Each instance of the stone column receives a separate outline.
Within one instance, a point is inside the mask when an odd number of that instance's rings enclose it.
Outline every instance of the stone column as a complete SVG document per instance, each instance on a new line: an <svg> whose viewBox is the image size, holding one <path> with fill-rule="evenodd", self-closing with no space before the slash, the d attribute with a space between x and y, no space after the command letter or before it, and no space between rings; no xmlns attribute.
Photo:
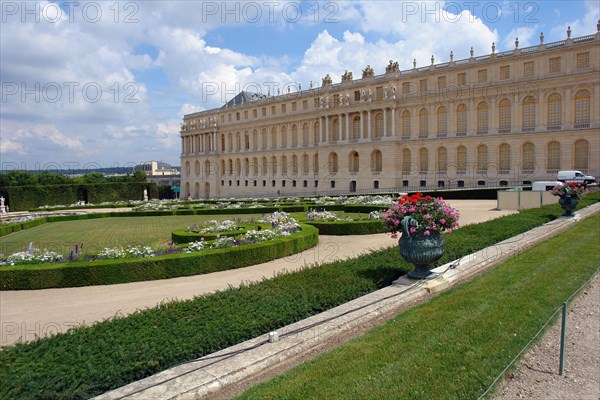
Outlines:
<svg viewBox="0 0 600 400"><path fill-rule="evenodd" d="M387 136L387 107L383 107L383 130L382 135L383 137Z"/></svg>
<svg viewBox="0 0 600 400"><path fill-rule="evenodd" d="M343 114L338 114L338 141L342 140L342 120Z"/></svg>
<svg viewBox="0 0 600 400"><path fill-rule="evenodd" d="M322 141L324 142L327 142L331 140L329 126L329 117L327 114L325 117L325 137L324 141L322 137Z"/></svg>
<svg viewBox="0 0 600 400"><path fill-rule="evenodd" d="M350 116L347 112L345 115L346 117L346 133L345 140L346 142L349 141L350 137Z"/></svg>
<svg viewBox="0 0 600 400"><path fill-rule="evenodd" d="M396 112L395 105L393 105L391 110L392 114L391 119L391 134L388 136L396 136Z"/></svg>
<svg viewBox="0 0 600 400"><path fill-rule="evenodd" d="M367 130L367 137L369 138L373 137L372 136L371 130L372 132L371 123L371 110L367 110L367 125L368 123Z"/></svg>

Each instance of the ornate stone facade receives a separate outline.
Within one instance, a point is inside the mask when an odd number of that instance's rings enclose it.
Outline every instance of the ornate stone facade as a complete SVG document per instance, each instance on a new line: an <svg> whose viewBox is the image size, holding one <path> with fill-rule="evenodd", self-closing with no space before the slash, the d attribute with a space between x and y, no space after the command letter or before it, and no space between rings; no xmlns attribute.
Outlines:
<svg viewBox="0 0 600 400"><path fill-rule="evenodd" d="M182 197L203 198L389 192L442 187L479 187L525 185L536 180L555 180L557 170L574 169L600 177L600 35L592 35L544 44L542 34L539 45L496 53L455 61L452 52L450 61L402 71L391 61L383 75L375 75L369 65L363 72L363 78L353 81L348 74L344 82L334 84L323 78L323 87L268 97L232 106L186 115L182 125L181 183Z"/></svg>

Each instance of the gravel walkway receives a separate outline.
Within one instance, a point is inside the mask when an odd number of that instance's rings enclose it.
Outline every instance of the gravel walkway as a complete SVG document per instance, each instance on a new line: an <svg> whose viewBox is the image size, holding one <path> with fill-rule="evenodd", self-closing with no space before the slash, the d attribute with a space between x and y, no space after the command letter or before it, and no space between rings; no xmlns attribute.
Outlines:
<svg viewBox="0 0 600 400"><path fill-rule="evenodd" d="M494 400L526 399L531 400L600 400L600 274L596 274L590 286L582 290L577 297L568 305L567 324L567 331L565 345L564 374L559 376L559 358L561 319L549 329L542 339L527 352L515 371L509 372Z"/></svg>

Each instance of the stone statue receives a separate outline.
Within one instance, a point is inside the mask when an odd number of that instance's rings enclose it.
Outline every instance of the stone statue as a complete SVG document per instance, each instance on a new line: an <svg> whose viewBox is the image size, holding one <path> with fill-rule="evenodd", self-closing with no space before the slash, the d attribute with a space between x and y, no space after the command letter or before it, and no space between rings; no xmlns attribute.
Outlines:
<svg viewBox="0 0 600 400"><path fill-rule="evenodd" d="M143 192L143 199L144 201L148 201L148 195L146 187Z"/></svg>
<svg viewBox="0 0 600 400"><path fill-rule="evenodd" d="M5 198L2 196L0 196L0 213L2 213L6 212L5 202Z"/></svg>
<svg viewBox="0 0 600 400"><path fill-rule="evenodd" d="M369 89L368 92L368 101L372 101L372 99L373 93L371 89Z"/></svg>
<svg viewBox="0 0 600 400"><path fill-rule="evenodd" d="M322 87L329 86L327 85L332 85L332 80L329 74L328 74L323 78L322 79Z"/></svg>
<svg viewBox="0 0 600 400"><path fill-rule="evenodd" d="M350 97L348 91L345 96L346 101L346 105L350 105Z"/></svg>
<svg viewBox="0 0 600 400"><path fill-rule="evenodd" d="M342 82L352 81L353 79L353 74L347 70L345 70L345 72L342 76Z"/></svg>
<svg viewBox="0 0 600 400"><path fill-rule="evenodd" d="M392 97L394 100L396 97L396 89L395 85L391 85Z"/></svg>
<svg viewBox="0 0 600 400"><path fill-rule="evenodd" d="M363 79L368 77L372 77L374 76L374 72L370 65L366 65L368 66L362 71L362 77Z"/></svg>
<svg viewBox="0 0 600 400"><path fill-rule="evenodd" d="M365 90L363 89L362 91L361 89L360 96L361 101L366 101L366 99Z"/></svg>
<svg viewBox="0 0 600 400"><path fill-rule="evenodd" d="M395 62L391 60L389 60L389 63L387 67L386 68L386 73L395 72L399 72L399 64L397 61Z"/></svg>

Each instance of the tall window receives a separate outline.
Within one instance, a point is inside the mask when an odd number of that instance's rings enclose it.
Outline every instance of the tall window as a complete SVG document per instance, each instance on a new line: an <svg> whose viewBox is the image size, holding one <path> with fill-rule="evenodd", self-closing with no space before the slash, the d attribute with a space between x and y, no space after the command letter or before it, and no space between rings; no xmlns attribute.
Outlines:
<svg viewBox="0 0 600 400"><path fill-rule="evenodd" d="M315 154L313 157L313 168L314 174L318 174L319 172L319 159L318 154Z"/></svg>
<svg viewBox="0 0 600 400"><path fill-rule="evenodd" d="M287 161L287 157L285 155L281 157L281 172L283 175L287 174L288 168L287 170L288 165Z"/></svg>
<svg viewBox="0 0 600 400"><path fill-rule="evenodd" d="M308 146L309 142L309 127L307 123L304 123L302 129L302 145L304 146Z"/></svg>
<svg viewBox="0 0 600 400"><path fill-rule="evenodd" d="M446 172L447 170L447 151L445 147L439 147L437 150L437 172Z"/></svg>
<svg viewBox="0 0 600 400"><path fill-rule="evenodd" d="M411 118L410 111L406 110L402 113L402 137L407 138L411 137Z"/></svg>
<svg viewBox="0 0 600 400"><path fill-rule="evenodd" d="M523 131L535 131L536 103L535 99L531 96L528 96L524 98L522 106L523 117L522 126Z"/></svg>
<svg viewBox="0 0 600 400"><path fill-rule="evenodd" d="M421 148L419 151L419 172L423 174L428 172L428 150L425 148Z"/></svg>
<svg viewBox="0 0 600 400"><path fill-rule="evenodd" d="M456 163L457 173L462 174L466 173L467 160L467 156L466 147L464 146L459 146L457 147L456 158Z"/></svg>
<svg viewBox="0 0 600 400"><path fill-rule="evenodd" d="M262 157L261 174L262 175L267 175L268 173L268 162L266 157Z"/></svg>
<svg viewBox="0 0 600 400"><path fill-rule="evenodd" d="M261 132L261 145L262 149L266 149L267 147L267 133L266 129L263 128Z"/></svg>
<svg viewBox="0 0 600 400"><path fill-rule="evenodd" d="M421 94L422 93L426 92L428 88L427 87L427 79L423 79L419 81L419 86Z"/></svg>
<svg viewBox="0 0 600 400"><path fill-rule="evenodd" d="M329 166L329 172L333 173L337 173L338 171L338 157L336 153L335 152L331 152L333 153L330 153L328 162Z"/></svg>
<svg viewBox="0 0 600 400"><path fill-rule="evenodd" d="M481 69L483 70L478 70L478 83L483 83L487 82L487 69Z"/></svg>
<svg viewBox="0 0 600 400"><path fill-rule="evenodd" d="M552 93L548 98L548 117L547 128L548 130L559 129L561 128L562 120L562 103L561 96L556 93Z"/></svg>
<svg viewBox="0 0 600 400"><path fill-rule="evenodd" d="M271 166L273 175L277 174L278 170L277 165L278 167L278 165L277 161L276 156L272 156L271 159Z"/></svg>
<svg viewBox="0 0 600 400"><path fill-rule="evenodd" d="M576 92L575 99L575 128L588 128L590 123L590 94L588 90L583 89Z"/></svg>
<svg viewBox="0 0 600 400"><path fill-rule="evenodd" d="M375 116L375 137L378 138L382 137L384 133L383 130L383 121L384 123L383 117L383 113L377 113Z"/></svg>
<svg viewBox="0 0 600 400"><path fill-rule="evenodd" d="M437 131L438 135L443 135L447 134L447 111L445 106L442 106L438 108L437 113Z"/></svg>
<svg viewBox="0 0 600 400"><path fill-rule="evenodd" d="M354 151L352 151L349 156L349 171L352 172L359 172L359 156L358 152Z"/></svg>
<svg viewBox="0 0 600 400"><path fill-rule="evenodd" d="M402 173L405 174L410 174L411 170L411 152L410 150L405 148L402 153Z"/></svg>
<svg viewBox="0 0 600 400"><path fill-rule="evenodd" d="M560 166L561 150L560 143L556 141L553 141L548 144L547 151L547 168L548 172L554 172L560 170Z"/></svg>
<svg viewBox="0 0 600 400"><path fill-rule="evenodd" d="M510 170L510 146L506 143L504 143L500 145L499 150L499 172L502 173L508 173Z"/></svg>
<svg viewBox="0 0 600 400"><path fill-rule="evenodd" d="M446 76L439 76L438 79L438 90L446 88Z"/></svg>
<svg viewBox="0 0 600 400"><path fill-rule="evenodd" d="M481 102L477 105L477 133L487 133L489 124L488 113L488 105L485 101Z"/></svg>
<svg viewBox="0 0 600 400"><path fill-rule="evenodd" d="M522 171L533 171L535 166L534 147L533 143L529 142L523 144L522 151Z"/></svg>
<svg viewBox="0 0 600 400"><path fill-rule="evenodd" d="M361 131L361 120L359 116L357 116L353 118L353 127L352 138L353 140L357 140L360 139Z"/></svg>
<svg viewBox="0 0 600 400"><path fill-rule="evenodd" d="M291 129L292 141L292 147L294 147L294 148L298 146L298 132L296 124L294 124Z"/></svg>
<svg viewBox="0 0 600 400"><path fill-rule="evenodd" d="M332 128L330 133L331 137L331 141L335 142L339 140L339 133L340 121L338 118L334 118L332 122Z"/></svg>
<svg viewBox="0 0 600 400"><path fill-rule="evenodd" d="M511 131L511 102L507 99L502 99L499 104L499 133L506 133Z"/></svg>
<svg viewBox="0 0 600 400"><path fill-rule="evenodd" d="M456 113L457 113L457 132L456 130L457 135L465 135L467 131L467 108L465 104L461 104L459 105L458 105Z"/></svg>
<svg viewBox="0 0 600 400"><path fill-rule="evenodd" d="M306 175L309 173L309 158L307 154L304 154L302 157L302 172L305 176Z"/></svg>
<svg viewBox="0 0 600 400"><path fill-rule="evenodd" d="M477 147L477 171L478 173L482 173L487 172L488 164L488 149L486 145L481 145Z"/></svg>
<svg viewBox="0 0 600 400"><path fill-rule="evenodd" d="M382 154L380 150L374 150L371 155L371 166L372 172L381 172L382 170Z"/></svg>
<svg viewBox="0 0 600 400"><path fill-rule="evenodd" d="M458 73L457 76L457 82L458 86L462 86L466 85L466 73Z"/></svg>
<svg viewBox="0 0 600 400"><path fill-rule="evenodd" d="M586 172L589 167L588 160L589 162L589 144L587 140L582 139L576 141L574 145L574 152L575 156L574 161L574 168L581 171Z"/></svg>
<svg viewBox="0 0 600 400"><path fill-rule="evenodd" d="M315 122L314 125L313 138L313 142L316 146L320 141L319 135L320 133L320 124L319 122Z"/></svg>
<svg viewBox="0 0 600 400"><path fill-rule="evenodd" d="M427 136L429 131L428 126L428 114L427 110L424 108L420 110L419 115L419 135L422 136Z"/></svg>
<svg viewBox="0 0 600 400"><path fill-rule="evenodd" d="M277 146L277 132L275 127L274 126L271 130L271 148L275 149Z"/></svg>

